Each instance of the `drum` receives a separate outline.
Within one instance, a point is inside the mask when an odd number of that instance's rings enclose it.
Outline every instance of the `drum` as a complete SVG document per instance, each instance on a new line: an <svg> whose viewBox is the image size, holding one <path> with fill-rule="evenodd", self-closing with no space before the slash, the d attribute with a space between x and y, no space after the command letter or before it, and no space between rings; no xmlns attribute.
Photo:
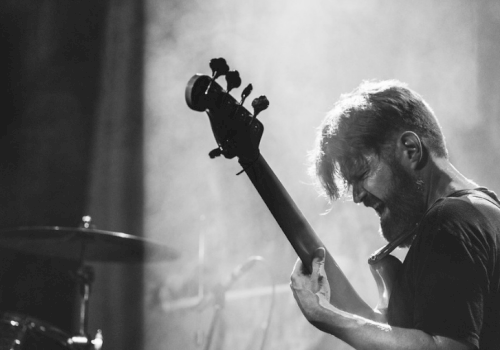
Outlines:
<svg viewBox="0 0 500 350"><path fill-rule="evenodd" d="M0 350L73 350L75 349L69 336L55 327L49 324L34 318L22 315L9 313L5 313L0 315Z"/></svg>

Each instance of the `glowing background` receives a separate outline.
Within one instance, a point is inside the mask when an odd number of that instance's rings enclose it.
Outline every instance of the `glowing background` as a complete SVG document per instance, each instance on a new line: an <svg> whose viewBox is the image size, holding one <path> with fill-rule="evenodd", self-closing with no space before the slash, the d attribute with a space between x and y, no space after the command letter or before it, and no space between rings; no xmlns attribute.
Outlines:
<svg viewBox="0 0 500 350"><path fill-rule="evenodd" d="M148 0L146 13L145 82L145 231L148 237L166 242L182 253L182 258L172 263L149 266L146 273L145 340L147 349L196 349L196 332L205 332L211 313L210 307L201 313L191 308L174 308L187 298L194 299L228 277L233 268L254 254L264 257L283 289L277 296L278 300L270 330L268 349L320 349L325 343L338 350L345 347L330 337L325 338L304 320L286 288L295 255L245 175L234 176L240 169L235 160L209 159L208 153L215 145L206 115L189 110L184 100L184 87L194 73L210 73L208 63L211 58L224 56L231 68L240 71L244 86L251 82L255 89L248 101L262 94L270 99L270 108L259 117L266 127L260 150L362 297L372 306L377 300L376 289L366 263L367 257L384 243L378 235L378 220L369 209L349 203L335 203L330 214L322 215L329 206L314 192L307 174L307 153L313 145L316 127L341 93L350 91L364 79L400 79L424 96L436 113L447 137L452 162L469 177L484 185L498 188L498 183L476 166L477 151L489 136L481 126L485 119L479 105L478 68L479 23L487 13L499 13L497 3L490 2L490 10L478 13L476 3L467 0L423 1L361 1L357 0L265 1L170 1ZM225 338L217 338L221 348L258 349L258 329L269 307L269 295L258 296L229 299L225 309ZM265 268L257 266L233 286L235 291L270 285ZM200 239L204 240L204 264L198 261ZM239 100L240 88L232 94Z"/></svg>

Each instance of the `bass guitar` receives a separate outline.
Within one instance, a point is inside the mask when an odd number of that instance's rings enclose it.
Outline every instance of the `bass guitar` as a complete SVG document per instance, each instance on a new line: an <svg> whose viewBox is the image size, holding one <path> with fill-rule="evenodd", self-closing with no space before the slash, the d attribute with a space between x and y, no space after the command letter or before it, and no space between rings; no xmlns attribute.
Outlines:
<svg viewBox="0 0 500 350"><path fill-rule="evenodd" d="M241 86L241 79L238 72L230 69L223 57L210 60L212 75L195 74L189 81L185 91L185 96L188 106L195 111L204 112L208 115L217 146L208 155L212 158L223 156L228 159L237 157L240 164L281 228L295 251L306 267L310 271L313 254L317 248L325 246L319 238L274 173L259 150L259 146L264 130L263 124L257 118L258 114L269 106L269 102L265 96L258 97L252 101L253 115L243 105L252 90L252 84L248 85L241 94L241 100L237 101L229 92ZM381 320L388 303L393 279L401 263L398 259L389 254L391 249L386 247L369 260L372 273L376 281L379 292L379 302L375 310L370 307L361 299L326 248L325 269L331 288L330 303L342 310L374 320ZM225 77L227 86L224 90L216 81L221 76Z"/></svg>

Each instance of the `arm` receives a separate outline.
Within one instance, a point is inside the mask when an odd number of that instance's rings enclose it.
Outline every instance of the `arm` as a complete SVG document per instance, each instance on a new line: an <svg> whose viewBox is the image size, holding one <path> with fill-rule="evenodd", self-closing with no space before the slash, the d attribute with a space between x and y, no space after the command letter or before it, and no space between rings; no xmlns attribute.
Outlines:
<svg viewBox="0 0 500 350"><path fill-rule="evenodd" d="M246 162L240 158L240 162L248 176L262 198L301 260L307 267L311 267L312 257L317 247L324 247L323 244L270 167L261 154L254 161ZM336 280L335 289L331 291L329 298L330 302L341 307L345 310L372 319L378 318L380 314L375 313L358 295L331 255L325 250L325 258L326 274L330 280Z"/></svg>
<svg viewBox="0 0 500 350"><path fill-rule="evenodd" d="M430 350L437 349L444 350L448 349L461 350L473 349L472 345L449 338L440 336L433 336L417 329L408 329L392 327L382 322L377 322L340 310L329 303L330 287L324 271L324 253L323 249L318 249L316 256L313 260L313 270L310 275L303 273L302 263L298 259L291 277L291 287L295 298L302 312L308 321L320 330L331 334L351 345L356 349L381 349L385 350L398 349L423 349Z"/></svg>

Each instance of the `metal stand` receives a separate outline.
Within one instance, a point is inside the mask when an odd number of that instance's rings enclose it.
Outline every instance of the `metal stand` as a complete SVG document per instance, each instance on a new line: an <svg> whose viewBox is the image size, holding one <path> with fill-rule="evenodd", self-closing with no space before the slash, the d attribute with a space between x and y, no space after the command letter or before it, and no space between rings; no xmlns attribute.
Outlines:
<svg viewBox="0 0 500 350"><path fill-rule="evenodd" d="M72 337L71 339L73 343L86 350L100 350L103 342L102 332L98 330L94 339L90 341L88 330L88 315L91 286L95 276L93 268L89 266L82 265L77 272L77 279L80 291L80 303L79 326L78 335Z"/></svg>
<svg viewBox="0 0 500 350"><path fill-rule="evenodd" d="M203 350L209 350L212 344L213 338L216 328L216 327L220 320L225 303L225 295L226 289L222 286L220 286L214 290L214 315L213 315L207 336L207 339Z"/></svg>

